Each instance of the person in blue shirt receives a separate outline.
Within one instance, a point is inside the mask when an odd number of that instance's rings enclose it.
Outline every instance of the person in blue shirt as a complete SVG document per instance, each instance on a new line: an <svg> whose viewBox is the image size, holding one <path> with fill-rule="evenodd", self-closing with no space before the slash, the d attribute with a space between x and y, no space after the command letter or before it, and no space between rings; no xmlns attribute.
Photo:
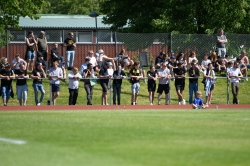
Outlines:
<svg viewBox="0 0 250 166"><path fill-rule="evenodd" d="M196 98L195 96L194 100L192 104L192 108L195 109L205 109L206 107L206 106L203 102L202 97L201 99L202 95L202 92L198 91L196 93Z"/></svg>

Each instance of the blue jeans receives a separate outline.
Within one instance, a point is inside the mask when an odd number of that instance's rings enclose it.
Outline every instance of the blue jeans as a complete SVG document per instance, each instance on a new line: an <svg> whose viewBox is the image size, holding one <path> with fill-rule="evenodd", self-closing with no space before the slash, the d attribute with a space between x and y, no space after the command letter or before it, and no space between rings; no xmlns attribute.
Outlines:
<svg viewBox="0 0 250 166"><path fill-rule="evenodd" d="M45 93L45 92L44 88L42 84L33 84L34 91L35 95L35 100L36 106L38 103L42 103ZM41 93L40 99L38 102L38 89Z"/></svg>
<svg viewBox="0 0 250 166"><path fill-rule="evenodd" d="M73 67L74 61L75 51L66 51L67 65L67 69L69 67Z"/></svg>
<svg viewBox="0 0 250 166"><path fill-rule="evenodd" d="M27 60L34 60L36 55L35 52L36 51L27 51Z"/></svg>
<svg viewBox="0 0 250 166"><path fill-rule="evenodd" d="M2 98L6 98L8 100L10 98L11 92L11 86L2 86Z"/></svg>
<svg viewBox="0 0 250 166"><path fill-rule="evenodd" d="M193 102L193 93L194 95L194 99L196 95L196 93L198 90L198 83L189 83L189 103L192 104Z"/></svg>
<svg viewBox="0 0 250 166"><path fill-rule="evenodd" d="M18 100L27 99L28 88L27 84L23 85L17 85L16 88L16 92Z"/></svg>
<svg viewBox="0 0 250 166"><path fill-rule="evenodd" d="M117 102L119 106L120 104L120 98L121 88L121 84L117 83L119 84L113 84L113 104L116 104L116 95L117 97Z"/></svg>

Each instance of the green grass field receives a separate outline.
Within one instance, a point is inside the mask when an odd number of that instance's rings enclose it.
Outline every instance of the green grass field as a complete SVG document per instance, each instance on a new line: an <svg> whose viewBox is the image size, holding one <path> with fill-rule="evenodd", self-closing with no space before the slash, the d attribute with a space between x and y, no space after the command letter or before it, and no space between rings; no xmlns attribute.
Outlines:
<svg viewBox="0 0 250 166"><path fill-rule="evenodd" d="M0 138L14 139L27 141L27 143L22 145L18 145L0 141L0 166L80 166L84 165L89 166L143 166L147 165L154 166L163 166L167 165L174 166L187 165L212 166L229 166L234 165L243 166L250 165L250 110L225 110L221 109L215 110L130 110L108 111L39 111L11 112L13 111L0 112Z"/></svg>

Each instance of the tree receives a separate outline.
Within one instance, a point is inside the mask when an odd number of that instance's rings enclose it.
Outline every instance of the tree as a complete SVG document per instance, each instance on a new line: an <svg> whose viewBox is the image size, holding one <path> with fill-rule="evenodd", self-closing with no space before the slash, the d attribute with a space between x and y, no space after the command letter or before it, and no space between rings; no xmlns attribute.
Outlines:
<svg viewBox="0 0 250 166"><path fill-rule="evenodd" d="M1 13L0 22L0 45L3 46L6 44L6 31L9 27L20 28L18 24L19 24L19 18L21 17L25 17L27 16L33 19L37 19L40 17L36 14L38 14L41 12L41 8L45 6L48 6L48 4L46 0L0 0L0 15Z"/></svg>
<svg viewBox="0 0 250 166"><path fill-rule="evenodd" d="M107 14L104 18L104 23L112 25L112 29L115 30L125 26L123 31L140 33L151 32L149 33L169 32L176 31L180 33L196 33L200 34L207 33L209 34L214 33L220 28L224 28L227 32L236 33L250 33L250 0L244 0L194 0L190 1L184 0L136 0L138 1L130 0L105 0L101 5L101 12Z"/></svg>

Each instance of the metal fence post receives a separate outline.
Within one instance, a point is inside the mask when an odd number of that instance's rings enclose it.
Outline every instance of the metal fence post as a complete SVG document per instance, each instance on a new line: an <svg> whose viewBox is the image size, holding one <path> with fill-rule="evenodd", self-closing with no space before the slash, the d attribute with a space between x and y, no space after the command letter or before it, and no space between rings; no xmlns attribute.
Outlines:
<svg viewBox="0 0 250 166"><path fill-rule="evenodd" d="M229 79L227 77L227 104L229 104L229 87L230 83L229 85Z"/></svg>

